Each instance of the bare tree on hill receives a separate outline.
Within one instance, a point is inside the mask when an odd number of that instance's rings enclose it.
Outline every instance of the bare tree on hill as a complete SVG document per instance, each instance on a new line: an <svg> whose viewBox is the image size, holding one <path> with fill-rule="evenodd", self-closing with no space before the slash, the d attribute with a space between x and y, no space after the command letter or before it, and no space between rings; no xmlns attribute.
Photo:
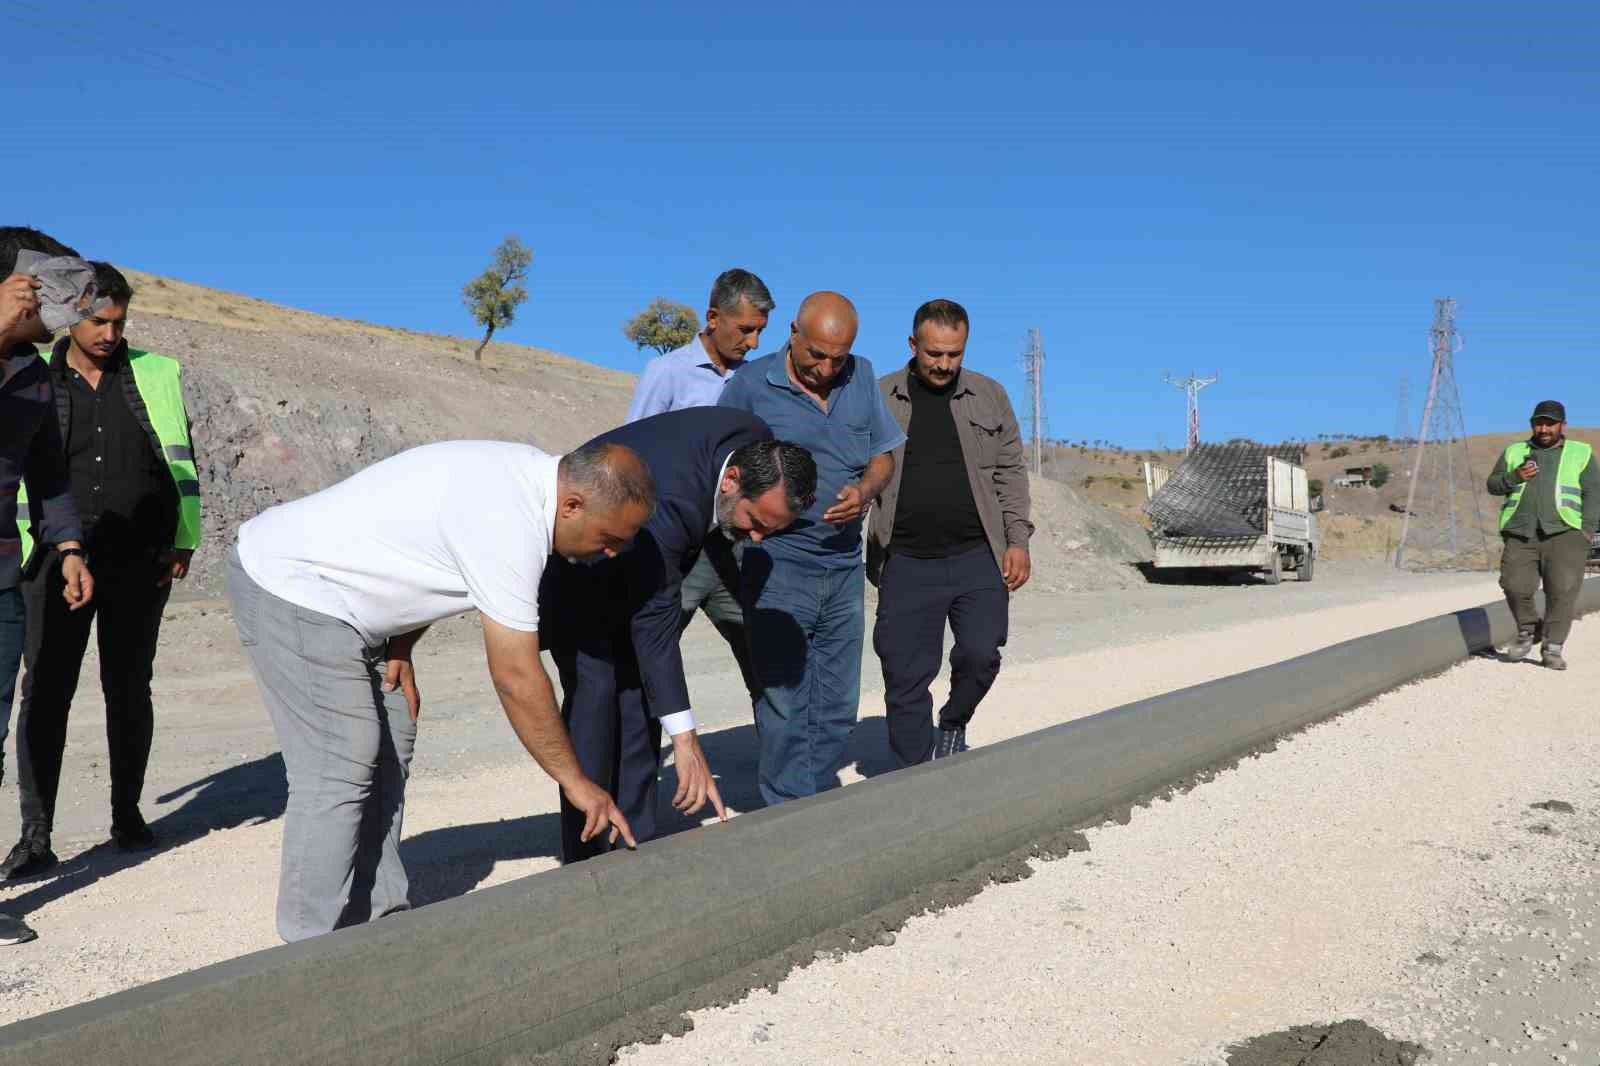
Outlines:
<svg viewBox="0 0 1600 1066"><path fill-rule="evenodd" d="M528 293L524 284L533 254L515 235L506 237L496 249L491 266L462 288L463 301L477 324L485 328L485 334L474 352L475 360L481 362L482 352L496 331L512 323L517 307L528 299Z"/></svg>

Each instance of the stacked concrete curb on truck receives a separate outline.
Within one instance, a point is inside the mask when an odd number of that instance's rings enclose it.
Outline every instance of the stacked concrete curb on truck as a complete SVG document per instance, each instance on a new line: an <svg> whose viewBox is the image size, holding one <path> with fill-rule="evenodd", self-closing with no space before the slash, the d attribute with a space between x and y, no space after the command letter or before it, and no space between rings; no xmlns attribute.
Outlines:
<svg viewBox="0 0 1600 1066"><path fill-rule="evenodd" d="M1117 708L981 749L945 762L906 770L589 862L540 874L302 943L269 949L0 1028L0 1064L79 1066L86 1062L163 1066L219 1063L487 1063L554 1050L631 1011L651 1006L1069 825L1081 824L1405 683L1430 675L1510 638L1514 626L1504 604L1491 604L1361 637L1298 658ZM1586 582L1579 611L1600 607L1600 579Z"/></svg>

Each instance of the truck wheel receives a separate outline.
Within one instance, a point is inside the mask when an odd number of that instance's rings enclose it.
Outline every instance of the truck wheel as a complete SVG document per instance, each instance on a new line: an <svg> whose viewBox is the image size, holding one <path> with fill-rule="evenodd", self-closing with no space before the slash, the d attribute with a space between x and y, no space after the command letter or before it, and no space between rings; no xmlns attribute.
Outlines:
<svg viewBox="0 0 1600 1066"><path fill-rule="evenodd" d="M1276 585L1280 583L1282 575L1282 569L1281 556L1274 549L1270 565L1263 573L1265 584Z"/></svg>
<svg viewBox="0 0 1600 1066"><path fill-rule="evenodd" d="M1298 572L1298 581L1302 583L1313 581L1315 549L1308 547L1299 565Z"/></svg>

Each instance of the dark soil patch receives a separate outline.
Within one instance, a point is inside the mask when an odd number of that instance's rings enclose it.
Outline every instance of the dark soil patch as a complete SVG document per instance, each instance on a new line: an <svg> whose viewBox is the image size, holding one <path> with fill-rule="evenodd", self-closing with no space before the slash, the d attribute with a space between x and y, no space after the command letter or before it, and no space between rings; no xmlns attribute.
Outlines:
<svg viewBox="0 0 1600 1066"><path fill-rule="evenodd" d="M1227 1063L1231 1066L1413 1066L1427 1052L1421 1045L1391 1039L1362 1021L1349 1019L1328 1025L1297 1026L1284 1031L1258 1036L1228 1049Z"/></svg>

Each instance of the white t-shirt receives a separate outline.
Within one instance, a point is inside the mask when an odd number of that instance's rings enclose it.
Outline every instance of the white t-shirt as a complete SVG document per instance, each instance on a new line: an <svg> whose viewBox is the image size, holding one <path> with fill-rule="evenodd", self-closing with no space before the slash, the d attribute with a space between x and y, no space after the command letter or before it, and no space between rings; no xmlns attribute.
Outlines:
<svg viewBox="0 0 1600 1066"><path fill-rule="evenodd" d="M242 567L262 588L287 601L350 623L370 646L472 608L512 630L537 632L539 581L553 547L559 458L522 444L482 441L455 441L422 446L393 456L311 496L274 507L239 527L238 544Z"/></svg>

